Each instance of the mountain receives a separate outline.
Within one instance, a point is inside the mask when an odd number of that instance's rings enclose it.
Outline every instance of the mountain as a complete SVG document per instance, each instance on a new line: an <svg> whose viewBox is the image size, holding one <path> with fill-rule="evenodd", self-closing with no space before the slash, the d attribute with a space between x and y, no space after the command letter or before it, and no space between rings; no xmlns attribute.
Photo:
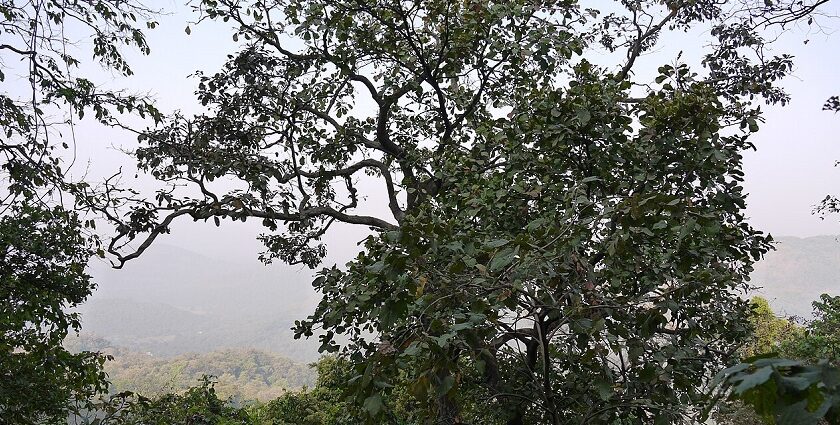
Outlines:
<svg viewBox="0 0 840 425"><path fill-rule="evenodd" d="M192 353L206 353L226 349L257 349L282 355L299 362L310 362L317 359L317 340L294 340L291 328L296 320L307 317L319 299L310 286L311 275L289 267L250 265L224 259L210 258L174 246L157 245L119 271L102 262L91 264L91 273L99 286L89 302L81 307L83 335L104 337L117 346L158 357L169 357ZM762 288L753 293L768 298L775 310L783 314L810 317L812 303L821 293L840 294L840 238L833 236L806 237L777 237L776 249L756 264L751 283Z"/></svg>
<svg viewBox="0 0 840 425"><path fill-rule="evenodd" d="M259 264L251 265L207 257L173 246L159 245L117 271L102 261L90 265L90 272L98 286L91 299L79 308L82 315L82 334L103 337L120 347L157 356L174 356L187 353L204 353L227 348L256 348L283 355L298 361L309 362L318 358L317 341L295 341L290 329L295 321L305 317L313 310L318 298L309 285L312 276L288 267L266 267Z"/></svg>
<svg viewBox="0 0 840 425"><path fill-rule="evenodd" d="M258 264L243 264L223 259L211 258L183 249L162 244L152 247L140 257L127 263L121 270L114 269L104 261L93 262L89 271L99 285L92 299L122 298L145 302L168 304L184 310L228 315L271 316L281 315L298 317L309 312L318 299L310 285L311 276L308 272L300 273L291 267L275 266L269 267Z"/></svg>
<svg viewBox="0 0 840 425"><path fill-rule="evenodd" d="M824 293L840 296L840 236L818 236L809 238L787 237L777 237L776 250L768 253L764 259L758 262L752 275L752 284L761 287L755 294L767 298L775 310L781 314L807 317L811 316L811 303Z"/></svg>

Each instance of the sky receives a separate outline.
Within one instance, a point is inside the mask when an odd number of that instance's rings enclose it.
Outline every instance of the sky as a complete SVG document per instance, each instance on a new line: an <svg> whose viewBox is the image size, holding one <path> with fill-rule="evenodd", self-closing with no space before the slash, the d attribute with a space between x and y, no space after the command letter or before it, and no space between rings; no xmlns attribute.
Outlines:
<svg viewBox="0 0 840 425"><path fill-rule="evenodd" d="M744 165L748 198L747 217L755 227L777 236L810 236L840 233L840 217L830 217L824 220L812 214L813 206L829 193L840 194L840 169L833 166L840 158L840 115L820 110L822 105L831 94L840 94L840 34L810 34L805 30L794 29L780 38L776 48L779 52L795 51L796 71L784 84L792 96L792 102L786 107L766 107L766 122L754 139L758 150L745 153ZM159 19L160 27L146 33L152 50L151 56L129 55L136 74L129 78L103 74L105 84L151 94L156 98L158 107L165 112L179 110L188 115L203 112L193 94L198 80L186 78L197 70L214 73L237 48L227 24L208 22L192 26L190 35L185 32L186 22L195 19L189 8L177 1L161 1L155 3L171 13ZM224 257L242 262L253 262L262 245L254 239L262 230L256 222L233 224L225 223L218 229L204 223L182 223L176 225L171 235L165 235L160 242L181 247L212 257ZM135 136L81 123L77 129L77 140L95 140L79 146L79 156L86 159L73 172L104 175L118 164L130 169L130 159L114 147L131 143ZM345 225L326 239L332 251L326 263L347 261L359 250L355 243L365 235L365 229ZM685 48L684 40L698 44L694 37L704 37L701 33L682 36L682 40L664 41L664 50ZM668 52L660 49L640 61L655 66L667 58ZM827 23L829 27L833 24L840 30L840 20Z"/></svg>
<svg viewBox="0 0 840 425"><path fill-rule="evenodd" d="M777 50L790 49L796 52L794 76L784 83L793 98L788 106L767 108L766 121L755 138L756 150L745 155L744 165L746 178L745 187L749 195L747 212L754 226L777 235L808 236L840 233L839 217L830 217L823 220L812 214L813 206L828 194L840 194L840 169L833 166L840 158L840 114L820 110L829 95L840 94L840 34L812 37L806 46L800 37L789 37Z"/></svg>

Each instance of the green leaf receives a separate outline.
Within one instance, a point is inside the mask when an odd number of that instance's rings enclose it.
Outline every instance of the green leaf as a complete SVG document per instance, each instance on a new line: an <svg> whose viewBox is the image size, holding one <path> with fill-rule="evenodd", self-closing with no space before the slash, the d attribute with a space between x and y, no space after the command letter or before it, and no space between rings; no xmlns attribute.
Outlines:
<svg viewBox="0 0 840 425"><path fill-rule="evenodd" d="M576 115L578 121L581 125L585 125L589 122L591 118L591 114L588 109L583 108L581 108L577 110Z"/></svg>
<svg viewBox="0 0 840 425"><path fill-rule="evenodd" d="M752 366L747 363L740 363L733 366L727 368L719 372L713 379L712 384L713 388L733 374L747 370Z"/></svg>
<svg viewBox="0 0 840 425"><path fill-rule="evenodd" d="M383 410L384 406L382 399L380 394L375 394L368 397L364 400L363 406L366 411L372 416L376 416Z"/></svg>
<svg viewBox="0 0 840 425"><path fill-rule="evenodd" d="M440 385L436 389L438 396L442 396L449 393L453 389L455 382L455 377L451 375L448 375L442 379Z"/></svg>
<svg viewBox="0 0 840 425"><path fill-rule="evenodd" d="M597 392L602 401L607 401L612 397L613 393L613 389L612 384L606 381L602 380L596 380L594 383Z"/></svg>
<svg viewBox="0 0 840 425"><path fill-rule="evenodd" d="M489 272L496 272L508 266L513 262L515 255L514 249L510 248L506 248L495 255L492 259L489 265Z"/></svg>
<svg viewBox="0 0 840 425"><path fill-rule="evenodd" d="M771 365L756 369L753 373L741 373L734 377L733 380L739 382L733 389L735 394L741 394L756 387L760 386L769 381L774 371Z"/></svg>
<svg viewBox="0 0 840 425"><path fill-rule="evenodd" d="M505 245L509 243L509 240L505 239L495 239L497 240L493 240L486 243L485 246L489 248L498 248Z"/></svg>

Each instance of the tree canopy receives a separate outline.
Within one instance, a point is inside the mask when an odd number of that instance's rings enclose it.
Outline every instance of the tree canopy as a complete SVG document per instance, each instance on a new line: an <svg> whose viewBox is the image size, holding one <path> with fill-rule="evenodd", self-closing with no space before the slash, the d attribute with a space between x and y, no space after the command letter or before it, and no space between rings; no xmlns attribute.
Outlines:
<svg viewBox="0 0 840 425"><path fill-rule="evenodd" d="M0 5L0 147L0 317L0 416L4 422L19 424L66 423L68 414L89 405L90 398L104 391L108 382L101 368L104 357L90 352L71 354L60 346L67 333L79 330L79 314L71 311L89 296L95 285L84 271L88 261L99 249L93 221L75 208L85 203L85 196L97 197L88 182L71 180L67 171L72 164L73 124L87 114L105 125L119 125L115 112L132 111L159 117L153 106L143 97L102 90L92 80L74 75L81 62L76 52L84 52L118 74L128 75L132 72L123 55L122 47L128 44L147 54L148 47L140 27L151 11L132 1L112 0L73 2L53 0L25 1L1 0ZM70 35L90 38L91 50L78 49ZM154 28L154 21L148 21L146 28Z"/></svg>
<svg viewBox="0 0 840 425"><path fill-rule="evenodd" d="M615 2L597 10L573 1L272 1L204 0L196 7L201 19L229 21L242 48L216 73L201 74L197 96L208 112L194 117L176 116L141 137L139 168L173 185L148 201L114 197L96 208L117 223L118 234L107 249L121 262L138 256L177 219L260 219L266 228L264 259L318 266L327 251L321 239L337 222L365 226L373 231L359 256L344 268L324 268L313 284L325 296L315 312L296 326L297 336L319 336L324 352L339 351L358 367L350 385L371 417L388 417L387 397L401 381L438 423L468 423L466 393L485 403L501 423L689 423L705 400L704 386L734 353L749 332L748 303L739 297L754 263L770 248L770 239L745 223L741 160L762 120L759 102L784 103L789 99L776 83L793 69L791 55L768 53L762 31L810 17L823 2ZM638 71L639 57L660 47L665 36L694 28L709 28L712 44L663 58L656 73ZM593 52L607 52L596 62Z"/></svg>
<svg viewBox="0 0 840 425"><path fill-rule="evenodd" d="M757 299L753 315L757 331L743 361L720 372L714 381L720 384L721 395L726 395L729 400L738 400L750 406L766 424L797 424L840 423L840 358L837 354L838 346L838 330L837 321L840 316L840 297L823 294L813 304L814 318L800 326L786 319L777 317L767 308L765 300ZM736 410L731 422L739 424L756 423L752 420L743 420L753 415Z"/></svg>
<svg viewBox="0 0 840 425"><path fill-rule="evenodd" d="M91 109L101 123L119 126L112 109L163 119L145 98L98 92L87 79L70 79L68 69L79 62L63 53L64 36L43 29L76 20L93 34L94 56L125 75L131 72L116 46L122 42L149 51L135 23L144 7L116 1L2 3L4 31L25 36L22 46L0 45L29 62L34 101L26 103L4 96L3 124L12 143L2 144L14 213L42 203L45 195L69 194L75 207L109 220L117 234L100 247L94 237L48 265L68 263L80 287L47 300L56 312L89 294L90 284L76 264L92 252L111 255L118 266L140 255L177 220L259 219L265 227L263 260L318 267L327 253L322 238L338 223L364 226L372 230L358 256L344 267L322 268L313 284L324 296L314 313L295 325L297 337L319 337L323 349L350 361L349 393L369 421L393 421L408 396L417 420L438 423L694 423L705 406L713 374L732 360L750 332L749 303L741 298L754 263L770 248L771 239L745 222L742 159L762 121L760 102L785 104L789 98L777 83L793 69L791 55L770 53L764 31L811 18L825 1L617 1L595 9L575 1L373 0L201 0L195 4L200 19L233 23L233 38L243 45L218 72L201 74L196 95L207 111L193 118L176 114L140 136L137 167L168 185L151 198L109 180L98 186L65 180L42 106L66 107L78 118ZM697 28L709 29L710 44L659 58L655 73L640 68L641 56L657 51L665 37ZM219 420L239 421L240 414L220 403L210 385L155 402L188 416L182 401L206 400ZM81 221L50 199L70 221L74 244L92 220ZM28 33L15 23L35 19ZM3 354L21 355L13 346Z"/></svg>

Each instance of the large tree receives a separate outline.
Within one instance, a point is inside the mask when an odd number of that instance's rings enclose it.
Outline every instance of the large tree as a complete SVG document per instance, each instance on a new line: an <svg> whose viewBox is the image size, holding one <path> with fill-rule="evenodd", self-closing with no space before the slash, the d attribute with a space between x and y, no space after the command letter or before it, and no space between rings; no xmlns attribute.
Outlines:
<svg viewBox="0 0 840 425"><path fill-rule="evenodd" d="M740 298L753 263L769 249L769 239L745 223L741 159L762 119L757 101L786 103L787 97L775 84L792 69L790 55L770 56L760 32L768 26L802 19L824 2L621 1L596 10L573 1L371 0L204 0L196 7L202 18L231 22L243 46L219 72L201 76L197 94L209 112L195 117L174 116L164 128L143 134L137 154L140 168L173 185L145 203L115 193L108 204L89 203L116 223L118 234L106 248L121 263L139 255L177 219L260 219L267 229L263 259L318 266L326 253L322 238L336 222L371 228L362 253L345 267L322 269L313 285L325 296L315 312L296 327L298 336L319 334L325 351L341 350L359 369L350 386L372 417L389 418L388 392L412 392L430 419L440 423L684 423L692 421L704 399L704 384L740 345L749 331L748 303ZM658 73L636 71L642 55L657 50L665 36L698 27L710 29L710 46L690 46L689 53L662 58ZM468 409L476 400L488 409Z"/></svg>
<svg viewBox="0 0 840 425"><path fill-rule="evenodd" d="M106 391L106 377L101 368L104 357L94 353L71 354L61 346L65 335L80 328L78 313L71 311L89 296L95 286L85 271L88 260L98 251L98 242L91 230L95 222L76 208L100 196L90 190L91 182L73 180L70 175L76 140L72 137L74 122L87 115L104 124L117 125L116 112L133 111L158 117L156 109L143 97L99 89L92 80L79 76L80 55L89 55L120 75L132 74L121 52L124 45L134 46L144 53L149 51L141 30L156 24L145 20L151 12L136 2L117 0L83 1L44 0L24 1L0 0L0 150L0 334L0 422L19 424L66 423L69 414L89 405L90 398Z"/></svg>

